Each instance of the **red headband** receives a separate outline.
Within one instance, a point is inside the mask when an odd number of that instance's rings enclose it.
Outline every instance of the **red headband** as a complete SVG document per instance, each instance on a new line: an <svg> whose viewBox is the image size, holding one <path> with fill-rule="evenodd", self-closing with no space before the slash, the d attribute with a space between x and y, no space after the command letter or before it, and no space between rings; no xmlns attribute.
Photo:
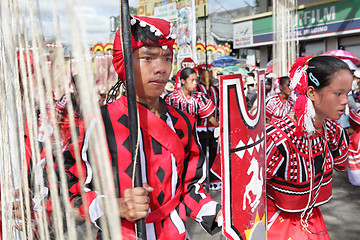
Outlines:
<svg viewBox="0 0 360 240"><path fill-rule="evenodd" d="M206 64L201 64L197 66L198 72L199 74L206 70ZM207 65L208 71L211 71L213 69L214 65L208 64Z"/></svg>
<svg viewBox="0 0 360 240"><path fill-rule="evenodd" d="M171 23L167 21L162 19L139 16L134 16L130 15L131 19L131 25L135 25L138 21L141 27L150 26L150 31L154 33L159 39L158 44L153 45L157 47L162 47L166 50L167 47L173 52L173 46L175 39L176 35L172 34L172 28ZM120 35L120 29L116 33L113 48L113 64L116 72L121 80L125 80L125 72L124 59ZM132 34L132 52L141 47L145 44L141 42L136 42Z"/></svg>

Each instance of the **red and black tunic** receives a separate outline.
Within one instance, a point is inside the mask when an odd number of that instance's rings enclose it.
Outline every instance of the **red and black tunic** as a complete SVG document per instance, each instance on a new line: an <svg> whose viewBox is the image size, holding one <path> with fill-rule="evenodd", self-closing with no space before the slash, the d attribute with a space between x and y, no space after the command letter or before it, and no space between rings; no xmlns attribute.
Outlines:
<svg viewBox="0 0 360 240"><path fill-rule="evenodd" d="M354 132L350 135L349 152L349 153L348 176L350 183L356 186L360 186L360 129L357 125L357 127Z"/></svg>
<svg viewBox="0 0 360 240"><path fill-rule="evenodd" d="M268 239L286 240L289 239L311 239L326 240L330 239L319 208L316 207L327 202L332 198L332 181L333 169L344 171L347 165L348 149L348 139L346 133L336 121L326 119L323 132L315 134L309 138L305 137L297 138L294 133L296 124L294 120L285 115L282 119L274 119L271 123L267 125L267 188L266 190L268 198L267 205L268 229Z"/></svg>
<svg viewBox="0 0 360 240"><path fill-rule="evenodd" d="M196 91L204 93L206 97L210 99L213 103L215 107L215 109L213 113L214 117L218 122L219 118L219 89L215 86L210 85L209 88L209 90L206 89L206 85L200 82L197 86L196 89ZM197 128L200 130L206 131L206 121L209 121L206 119L201 119L201 121L199 120L197 124ZM209 127L211 131L213 130L214 126L213 127L211 123L209 123Z"/></svg>
<svg viewBox="0 0 360 240"><path fill-rule="evenodd" d="M346 133L336 121L326 119L325 131L326 139L324 135L316 134L308 138L303 137L297 138L294 133L296 122L291 118L286 116L281 119L275 120L268 125L266 130L267 136L267 196L275 201L276 206L282 210L291 212L304 210L307 204L311 184L314 194L319 187L320 189L317 199L313 199L315 207L330 200L332 196L332 173L334 169L344 171L347 165L348 153L348 139Z"/></svg>
<svg viewBox="0 0 360 240"><path fill-rule="evenodd" d="M286 115L292 112L294 107L295 102L290 96L284 103L281 99L281 98L280 94L276 94L271 96L266 99L266 119L271 120L273 119L271 118L281 118Z"/></svg>
<svg viewBox="0 0 360 240"><path fill-rule="evenodd" d="M147 225L147 239L185 239L186 231L186 220L188 216L199 222L207 232L214 233L220 230L214 221L217 213L221 207L206 194L201 184L205 178L204 157L199 150L199 144L196 139L195 119L179 110L177 110L170 106L166 106L160 118L153 113L144 106L138 103L140 127L140 156L142 167L143 181L153 187L154 191L149 194L150 200L150 213L146 219ZM106 133L117 197L123 197L124 190L132 187L132 173L133 165L130 154L127 100L123 95L120 99L102 108L102 115ZM78 178L75 163L73 148L71 144L65 155L67 169L73 174L70 184L70 197L80 212L84 213L84 207L75 204L80 196L80 189L83 185ZM100 196L91 187L86 194L90 219L96 226L102 213L97 200ZM122 233L124 239L132 239L134 235L134 224L122 218ZM91 167L87 159L83 158L83 170L85 174L87 186L91 186ZM83 153L87 153L87 133L80 137L80 148Z"/></svg>
<svg viewBox="0 0 360 240"><path fill-rule="evenodd" d="M208 143L209 149L209 153L210 175L210 190L221 190L221 171L219 171L221 168L221 164L220 157L217 151L218 145L217 139L214 137L213 132L215 128L212 124L207 121L209 120L204 118L198 120L197 124L197 128L199 139L203 149L205 150ZM208 90L206 89L206 85L200 82L197 86L196 90L205 94L213 103L215 107L213 114L214 118L219 122L219 116L220 112L219 107L220 106L219 99L219 89L215 86L210 85ZM209 131L207 134L207 129Z"/></svg>
<svg viewBox="0 0 360 240"><path fill-rule="evenodd" d="M198 122L205 118L209 117L215 110L215 107L212 101L207 98L204 93L195 91L192 92L190 98L185 97L182 89L180 88L179 90L175 90L165 97L165 102L173 107L191 115L192 117L196 118Z"/></svg>

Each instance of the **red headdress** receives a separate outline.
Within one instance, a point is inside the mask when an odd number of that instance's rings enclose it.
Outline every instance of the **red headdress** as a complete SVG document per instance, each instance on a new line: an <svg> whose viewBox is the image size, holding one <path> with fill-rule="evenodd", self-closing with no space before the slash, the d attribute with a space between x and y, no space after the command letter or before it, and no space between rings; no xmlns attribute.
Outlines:
<svg viewBox="0 0 360 240"><path fill-rule="evenodd" d="M307 98L306 93L308 86L308 76L306 71L308 67L308 63L312 58L312 56L305 57L300 57L295 60L295 62L289 71L291 80L290 87L293 91L293 97L296 101L295 102L294 110L297 117L297 126L295 131L295 135L299 137L304 135L311 136L315 129L313 125L312 121L315 116L315 111L311 100Z"/></svg>
<svg viewBox="0 0 360 240"><path fill-rule="evenodd" d="M134 16L130 15L131 21L130 20L131 25L135 25L138 22L141 27L145 27L150 26L150 31L154 33L159 39L158 43L147 42L161 48L165 49L169 48L173 52L173 46L176 36L172 32L173 28L171 23L167 21L162 19L146 17L142 16ZM125 79L125 71L123 51L121 43L120 31L119 29L116 33L113 48L113 64L116 72L121 80ZM132 34L132 50L134 51L139 48L145 45L141 42L136 42Z"/></svg>
<svg viewBox="0 0 360 240"><path fill-rule="evenodd" d="M352 110L351 112L350 110L349 116L353 121L359 125L360 125L360 107L356 107L358 108Z"/></svg>
<svg viewBox="0 0 360 240"><path fill-rule="evenodd" d="M200 74L204 71L206 71L206 64L201 64L197 66L198 74ZM209 71L213 70L214 65L208 64L207 63L207 68Z"/></svg>

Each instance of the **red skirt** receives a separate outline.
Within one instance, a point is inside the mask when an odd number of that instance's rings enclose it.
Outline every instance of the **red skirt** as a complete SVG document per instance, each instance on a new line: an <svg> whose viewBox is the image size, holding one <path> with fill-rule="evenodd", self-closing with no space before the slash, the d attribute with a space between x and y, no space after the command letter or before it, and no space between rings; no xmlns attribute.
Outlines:
<svg viewBox="0 0 360 240"><path fill-rule="evenodd" d="M268 223L267 238L269 240L330 240L330 238L321 213L319 208L317 207L314 208L307 222L308 224L308 229L311 233L305 230L301 223L301 212L285 212L278 209L275 205L273 201L267 198L267 219Z"/></svg>

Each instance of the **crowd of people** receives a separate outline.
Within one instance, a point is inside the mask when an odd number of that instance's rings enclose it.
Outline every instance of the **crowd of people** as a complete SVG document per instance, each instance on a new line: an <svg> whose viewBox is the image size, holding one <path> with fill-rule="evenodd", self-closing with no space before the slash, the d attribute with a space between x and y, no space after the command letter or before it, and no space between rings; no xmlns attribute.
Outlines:
<svg viewBox="0 0 360 240"><path fill-rule="evenodd" d="M218 83L212 75L212 64L201 64L194 68L183 68L178 76L181 86L177 87L169 81L172 67L174 37L172 37L170 23L161 19L132 16L131 34L136 95L140 127L140 160L143 167L143 186L134 188L128 169L132 164L131 154L125 142L129 137L128 109L126 92L109 101L103 91L101 97L101 111L110 158L113 168L115 186L123 239L133 239L135 235L134 221L146 217L147 239L187 239L186 223L188 216L198 222L210 234L220 232L222 224L221 204L214 201L204 187L214 190L221 190L221 179L218 140L214 133L219 124L220 104ZM330 239L319 206L329 201L332 196L332 173L334 169L343 171L348 167L350 183L360 186L360 107L359 92L360 72L352 72L346 63L336 58L327 56L297 58L288 75L276 79L266 78L266 148L267 239ZM101 218L104 212L100 203L104 196L96 192L91 180L86 182L86 201L78 200L84 197L81 190L85 184L79 173L86 175L93 171L87 160L87 143L90 138L86 131L79 131L78 141L80 148L72 147L67 121L69 117L66 109L67 99L65 94L55 105L62 127L62 145L66 171L69 176L69 191L70 201L82 217L89 216L89 220L98 228L98 236L101 237ZM126 86L123 51L118 31L114 41L113 63L120 80L112 91L116 93L122 84ZM244 79L243 85L246 93L247 109L251 114L257 107L257 73L249 73ZM75 90L71 97L77 125L83 129L80 102ZM81 148L82 169L75 168L77 151ZM206 158L209 162L210 176L209 187L206 183ZM31 152L30 148L26 155L30 160ZM76 76L71 81L76 86ZM349 105L349 114L345 111Z"/></svg>

